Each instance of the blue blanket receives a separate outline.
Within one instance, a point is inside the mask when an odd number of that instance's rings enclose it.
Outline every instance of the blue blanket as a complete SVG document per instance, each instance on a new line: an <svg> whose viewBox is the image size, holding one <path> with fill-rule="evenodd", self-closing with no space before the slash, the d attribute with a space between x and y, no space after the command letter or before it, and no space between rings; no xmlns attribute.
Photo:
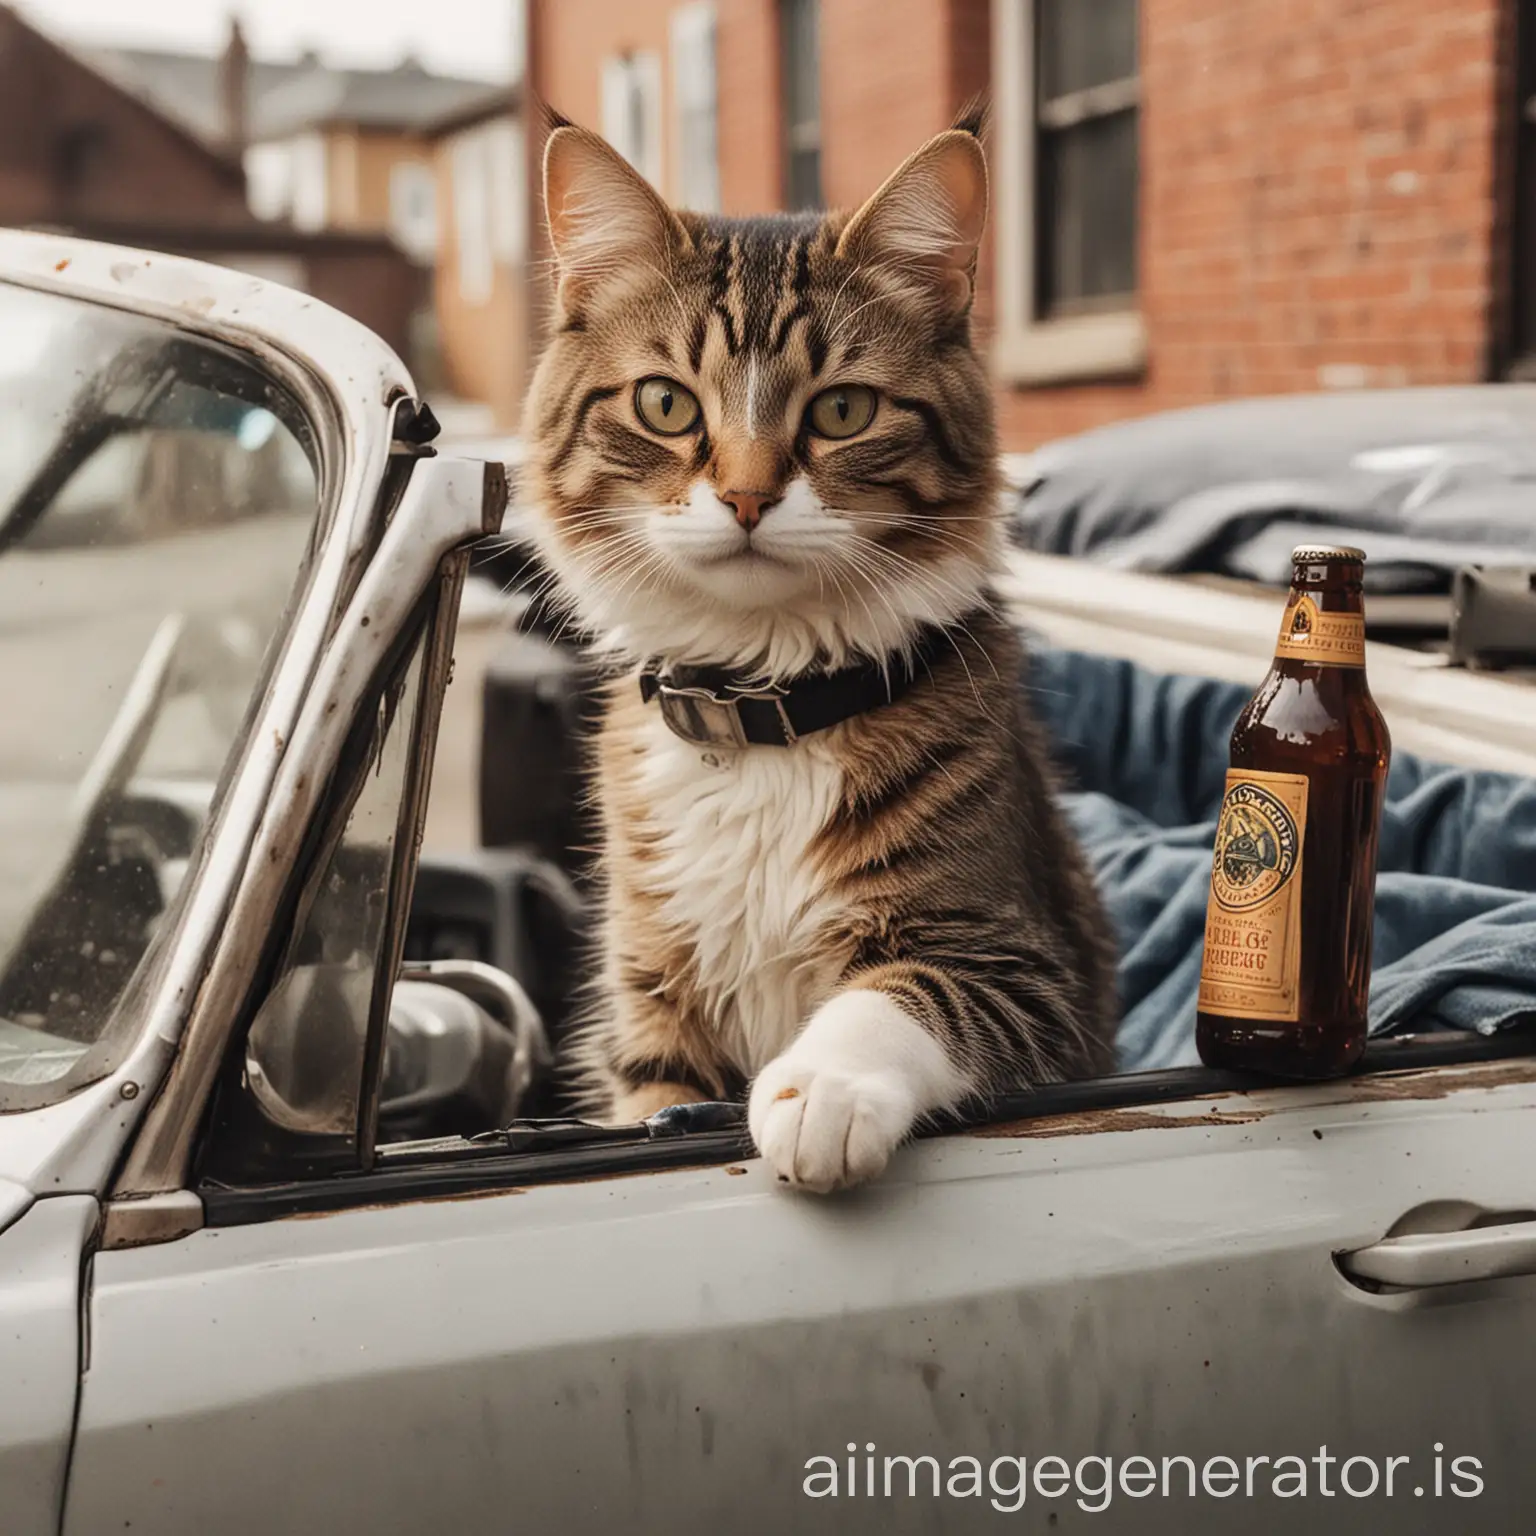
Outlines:
<svg viewBox="0 0 1536 1536"><path fill-rule="evenodd" d="M1194 1018L1215 820L1223 789L1231 728L1251 689L1214 680L1153 674L1128 662L1034 645L1030 693L1069 782L1065 805L1085 847L1118 936L1121 1004L1120 1069L1132 1071L1195 1063ZM1491 1033L1536 1015L1536 782L1502 774L1450 768L1395 751L1387 788L1376 899L1370 1022L1372 1032L1449 1027Z"/></svg>

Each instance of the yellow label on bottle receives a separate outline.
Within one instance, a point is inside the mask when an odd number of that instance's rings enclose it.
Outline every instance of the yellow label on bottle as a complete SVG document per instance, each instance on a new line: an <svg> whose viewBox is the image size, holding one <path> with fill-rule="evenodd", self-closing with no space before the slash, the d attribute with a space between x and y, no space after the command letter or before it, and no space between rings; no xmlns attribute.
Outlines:
<svg viewBox="0 0 1536 1536"><path fill-rule="evenodd" d="M1356 612L1324 612L1310 594L1303 594L1289 603L1285 611L1276 647L1276 656L1323 665L1363 667L1365 663L1365 630L1363 614Z"/></svg>
<svg viewBox="0 0 1536 1536"><path fill-rule="evenodd" d="M1303 775L1232 768L1228 773L1216 834L1198 1001L1200 1010L1225 1016L1292 1022L1298 1018L1301 935L1301 878L1309 780Z"/></svg>

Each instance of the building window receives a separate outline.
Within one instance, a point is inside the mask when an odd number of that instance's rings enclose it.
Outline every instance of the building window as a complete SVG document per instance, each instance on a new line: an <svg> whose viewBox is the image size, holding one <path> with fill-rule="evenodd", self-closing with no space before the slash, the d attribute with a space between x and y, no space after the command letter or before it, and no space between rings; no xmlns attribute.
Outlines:
<svg viewBox="0 0 1536 1536"><path fill-rule="evenodd" d="M1536 0L1520 0L1516 17L1517 30L1515 124L1515 201L1512 213L1513 259L1511 269L1512 291L1512 370L1519 378L1536 378Z"/></svg>
<svg viewBox="0 0 1536 1536"><path fill-rule="evenodd" d="M716 28L714 5L694 2L673 12L670 25L672 88L676 129L676 182L672 196L680 206L704 213L717 213L720 208L717 123Z"/></svg>
<svg viewBox="0 0 1536 1536"><path fill-rule="evenodd" d="M395 242L414 260L422 264L431 264L436 258L438 243L437 198L436 175L432 165L417 161L399 161L391 167L389 181L389 227Z"/></svg>
<svg viewBox="0 0 1536 1536"><path fill-rule="evenodd" d="M495 293L497 268L517 268L525 261L527 240L523 137L521 124L501 118L462 132L452 140L449 159L459 298L467 307L489 304Z"/></svg>
<svg viewBox="0 0 1536 1536"><path fill-rule="evenodd" d="M1140 91L1137 0L993 0L994 86L997 106L998 304L997 366L1001 376L1023 384L1134 375L1145 363L1145 333L1137 303L1137 259Z"/></svg>
<svg viewBox="0 0 1536 1536"><path fill-rule="evenodd" d="M1037 268L1037 312L1046 317L1106 305L1123 308L1134 302L1137 186L1137 0L1036 0L1037 71L1035 109Z"/></svg>
<svg viewBox="0 0 1536 1536"><path fill-rule="evenodd" d="M55 147L55 177L58 188L66 196L79 193L103 168L108 158L109 138L107 130L101 123L73 123L59 134Z"/></svg>
<svg viewBox="0 0 1536 1536"><path fill-rule="evenodd" d="M783 114L785 126L785 203L792 210L822 207L821 166L819 0L781 0Z"/></svg>
<svg viewBox="0 0 1536 1536"><path fill-rule="evenodd" d="M328 168L327 144L319 134L310 133L293 140L291 147L291 196L290 215L294 226L305 231L316 231L326 227L329 213Z"/></svg>
<svg viewBox="0 0 1536 1536"><path fill-rule="evenodd" d="M282 142L255 144L244 151L243 160L247 186L247 201L252 214L265 222L289 217L293 205L294 154L291 144Z"/></svg>
<svg viewBox="0 0 1536 1536"><path fill-rule="evenodd" d="M602 135L654 186L662 186L662 146L663 122L660 56L651 50L611 56L603 61L601 80Z"/></svg>

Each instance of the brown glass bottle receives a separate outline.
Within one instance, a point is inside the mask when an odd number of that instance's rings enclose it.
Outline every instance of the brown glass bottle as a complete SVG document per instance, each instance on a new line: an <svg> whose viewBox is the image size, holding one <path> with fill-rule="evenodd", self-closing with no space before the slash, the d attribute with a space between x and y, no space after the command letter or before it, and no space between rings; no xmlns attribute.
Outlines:
<svg viewBox="0 0 1536 1536"><path fill-rule="evenodd" d="M1294 550L1292 583L1272 667L1237 720L1231 737L1230 766L1217 831L1197 1015L1197 1043L1201 1060L1211 1065L1295 1078L1329 1077L1346 1072L1364 1052L1380 813L1390 756L1390 736L1366 683L1362 551L1320 544Z"/></svg>

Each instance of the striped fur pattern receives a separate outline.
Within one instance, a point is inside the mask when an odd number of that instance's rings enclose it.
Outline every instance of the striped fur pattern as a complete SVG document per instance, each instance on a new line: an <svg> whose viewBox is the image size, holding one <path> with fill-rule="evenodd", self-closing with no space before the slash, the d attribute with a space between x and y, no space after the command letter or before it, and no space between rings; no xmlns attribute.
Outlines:
<svg viewBox="0 0 1536 1536"><path fill-rule="evenodd" d="M1114 998L1106 928L1081 859L1053 804L1045 750L1022 706L1022 648L988 596L1001 551L995 434L987 379L968 334L974 266L986 208L986 170L973 124L930 140L857 212L733 220L674 212L596 136L561 122L546 149L545 192L557 278L555 330L530 388L526 514L567 603L612 659L615 673L596 747L595 786L605 846L599 1005L578 1044L576 1066L591 1112L631 1120L669 1104L745 1094L757 1147L785 1182L820 1192L873 1177L922 1117L1001 1090L1109 1070ZM705 748L676 738L636 687L643 661L719 666L767 681L907 650L931 624L948 626L952 645L902 699L785 747Z"/></svg>

